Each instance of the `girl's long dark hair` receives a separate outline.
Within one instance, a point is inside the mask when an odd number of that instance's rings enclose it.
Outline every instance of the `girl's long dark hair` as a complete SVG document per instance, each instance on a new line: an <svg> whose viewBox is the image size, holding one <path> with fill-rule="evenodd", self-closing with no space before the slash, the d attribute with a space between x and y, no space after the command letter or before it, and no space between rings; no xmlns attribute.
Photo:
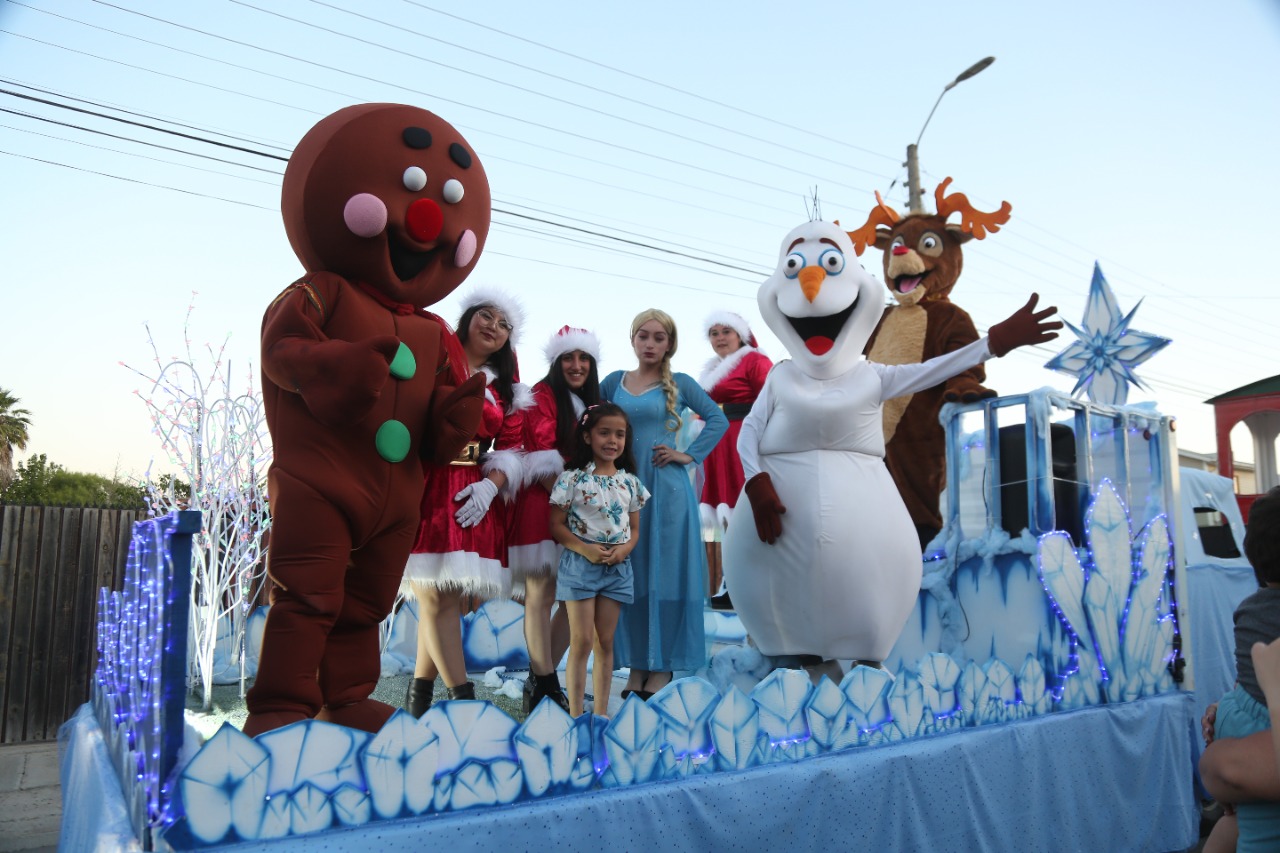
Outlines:
<svg viewBox="0 0 1280 853"><path fill-rule="evenodd" d="M638 474L633 448L633 430L624 410L612 403L603 403L590 407L578 422L575 431L575 447L566 464L566 469L584 469L594 461L593 452L586 438L597 423L603 418L609 416L621 416L626 424L626 437L623 452L616 461L616 467L620 470L633 474Z"/></svg>
<svg viewBox="0 0 1280 853"><path fill-rule="evenodd" d="M505 403L507 411L511 411L514 401L513 387L516 380L517 370L517 362L511 338L512 333L508 333L508 337L501 349L489 356L486 362L494 371L496 375L494 383L498 395ZM469 327L473 317L481 308L501 312L501 307L487 303L481 303L467 308L460 317L457 329L457 336L460 342L465 345L469 338Z"/></svg>
<svg viewBox="0 0 1280 853"><path fill-rule="evenodd" d="M564 355L560 355L550 366L547 375L542 381L546 383L553 393L556 407L556 435L557 449L566 459L573 455L576 450L575 442L578 418L575 412L571 397L573 393L564 377L562 362ZM596 359L588 354L590 369L585 383L576 394L585 406L593 406L600 402L599 382Z"/></svg>

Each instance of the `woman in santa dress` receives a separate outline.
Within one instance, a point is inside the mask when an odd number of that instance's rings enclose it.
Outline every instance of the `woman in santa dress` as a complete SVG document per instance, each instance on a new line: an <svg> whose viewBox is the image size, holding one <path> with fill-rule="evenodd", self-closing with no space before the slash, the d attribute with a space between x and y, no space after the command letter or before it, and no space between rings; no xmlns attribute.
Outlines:
<svg viewBox="0 0 1280 853"><path fill-rule="evenodd" d="M555 599L556 571L562 548L550 535L549 493L570 452L577 422L586 408L600 402L598 369L599 341L591 331L565 326L554 334L543 349L549 364L547 376L533 387L533 405L524 411L524 481L509 519L507 556L515 594L524 596L525 608L524 631L531 667L523 695L523 710L530 713L543 697L549 697L568 711L568 704L555 670L569 643L567 611L561 606L553 618L551 612Z"/></svg>
<svg viewBox="0 0 1280 853"><path fill-rule="evenodd" d="M746 320L738 313L718 310L707 317L704 324L709 341L716 355L704 365L699 384L721 408L729 422L728 432L703 461L704 482L700 506L704 535L708 540L708 559L713 577L721 573L720 542L744 483L742 464L738 454L737 443L743 420L758 396L772 365L770 359L758 350L756 340ZM732 605L723 577L711 601L714 609L730 609Z"/></svg>
<svg viewBox="0 0 1280 853"><path fill-rule="evenodd" d="M478 288L464 298L458 333L466 363L454 366L459 380L482 370L488 378L481 425L473 442L452 463L427 467L420 531L405 570L405 585L414 593L418 603L417 659L404 708L419 718L430 707L436 675L442 674L450 699L474 698L474 685L468 681L460 628L464 598L506 598L512 586L506 563L506 516L504 502L511 502L522 479L523 421L521 410L531 402L526 389L521 395L514 344L524 314L516 301L500 291Z"/></svg>

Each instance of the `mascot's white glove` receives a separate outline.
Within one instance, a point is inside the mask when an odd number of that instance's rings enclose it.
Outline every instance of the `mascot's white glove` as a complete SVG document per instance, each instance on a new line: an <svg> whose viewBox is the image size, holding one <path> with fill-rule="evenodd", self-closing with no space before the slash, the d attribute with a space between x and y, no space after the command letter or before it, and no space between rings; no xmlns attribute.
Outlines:
<svg viewBox="0 0 1280 853"><path fill-rule="evenodd" d="M455 519L465 529L479 524L485 517L494 498L499 490L492 480L483 478L477 482L467 486L455 495L454 500L459 501L466 499L466 503L455 512Z"/></svg>

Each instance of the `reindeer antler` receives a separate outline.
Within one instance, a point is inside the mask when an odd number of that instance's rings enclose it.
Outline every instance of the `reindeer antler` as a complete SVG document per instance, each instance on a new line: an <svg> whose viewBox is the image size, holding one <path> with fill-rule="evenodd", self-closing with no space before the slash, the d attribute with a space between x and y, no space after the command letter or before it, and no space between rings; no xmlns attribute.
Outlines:
<svg viewBox="0 0 1280 853"><path fill-rule="evenodd" d="M984 239L988 232L994 233L999 231L1001 226L1009 220L1012 206L1006 201L1002 202L1001 208L995 212L985 213L974 208L963 193L945 194L947 187L952 183L952 178L948 177L936 188L935 197L938 214L944 220L955 212L961 213L961 230L972 235L976 239Z"/></svg>
<svg viewBox="0 0 1280 853"><path fill-rule="evenodd" d="M877 227L882 225L890 227L900 220L899 214L884 203L880 193L876 190L875 195L877 206L873 208L866 223L855 231L847 232L854 246L855 254L860 256L866 249L868 245L874 245L877 235Z"/></svg>

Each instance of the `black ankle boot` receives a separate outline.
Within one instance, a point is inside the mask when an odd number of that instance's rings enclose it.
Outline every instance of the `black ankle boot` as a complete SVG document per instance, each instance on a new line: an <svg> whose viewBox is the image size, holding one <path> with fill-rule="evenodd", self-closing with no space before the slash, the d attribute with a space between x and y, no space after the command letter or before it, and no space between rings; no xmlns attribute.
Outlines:
<svg viewBox="0 0 1280 853"><path fill-rule="evenodd" d="M548 698L569 714L569 704L566 696L558 679L558 674L554 671L547 675L533 675L536 680L534 706L543 698Z"/></svg>
<svg viewBox="0 0 1280 853"><path fill-rule="evenodd" d="M455 687L447 688L448 692L448 698L451 700L475 700L475 687L473 682L469 681Z"/></svg>
<svg viewBox="0 0 1280 853"><path fill-rule="evenodd" d="M434 694L435 680L431 679L414 678L410 681L407 691L404 705L404 709L416 718L421 718L431 706Z"/></svg>
<svg viewBox="0 0 1280 853"><path fill-rule="evenodd" d="M522 694L522 712L527 715L532 712L541 696L537 693L537 677L531 669L525 682Z"/></svg>

